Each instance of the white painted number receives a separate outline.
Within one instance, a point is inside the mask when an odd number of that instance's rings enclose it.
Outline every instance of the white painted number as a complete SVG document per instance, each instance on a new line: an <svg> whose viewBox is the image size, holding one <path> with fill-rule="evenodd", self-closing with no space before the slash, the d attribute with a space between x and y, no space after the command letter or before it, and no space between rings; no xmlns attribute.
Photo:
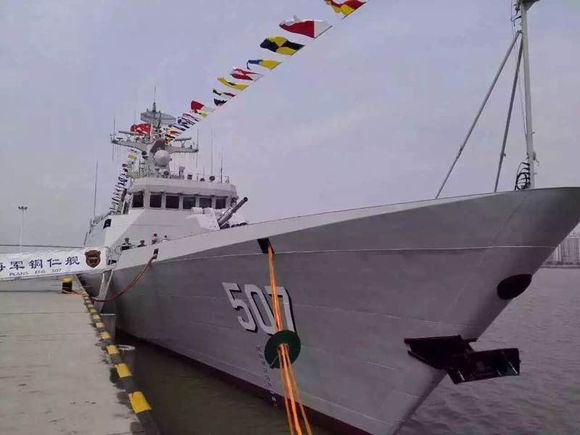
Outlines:
<svg viewBox="0 0 580 435"><path fill-rule="evenodd" d="M243 310L245 314L246 320L240 315L238 316L238 320L242 327L247 330L253 332L257 332L257 327L255 321L250 312L246 303L243 300L234 298L234 292L241 293L241 291L236 283L222 283L225 291L232 306L236 311Z"/></svg>
<svg viewBox="0 0 580 435"><path fill-rule="evenodd" d="M256 320L261 329L268 334L272 335L276 333L276 328L273 314L269 304L267 302L262 290L256 286L251 284L249 285L244 285L244 290L249 303ZM254 298L254 295L258 297L263 312L265 312L267 318L265 322Z"/></svg>
<svg viewBox="0 0 580 435"><path fill-rule="evenodd" d="M244 292L248 303L240 298L238 293L243 293L237 283L222 283L223 287L234 310L238 311L243 310L244 316L239 315L238 320L244 329L251 332L257 332L258 326L264 332L269 335L273 335L276 331L275 323L272 308L272 290L270 286L265 286L265 291L269 298L267 298L262 288L252 284L248 284L244 285ZM283 317L285 328L290 330L295 331L291 299L286 289L278 286L277 292L284 310Z"/></svg>

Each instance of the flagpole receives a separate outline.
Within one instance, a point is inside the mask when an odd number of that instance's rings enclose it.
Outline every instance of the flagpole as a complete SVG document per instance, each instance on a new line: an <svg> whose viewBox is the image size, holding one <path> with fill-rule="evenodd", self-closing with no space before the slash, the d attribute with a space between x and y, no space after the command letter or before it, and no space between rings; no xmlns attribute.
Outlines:
<svg viewBox="0 0 580 435"><path fill-rule="evenodd" d="M197 172L198 170L198 166L199 148L199 126L197 129L197 143L196 145L198 150L195 157L195 161L196 177L198 176Z"/></svg>
<svg viewBox="0 0 580 435"><path fill-rule="evenodd" d="M94 189L93 208L93 218L96 217L96 210L97 192L98 172L98 160L96 161L95 176Z"/></svg>
<svg viewBox="0 0 580 435"><path fill-rule="evenodd" d="M116 120L114 116L113 118L113 127L112 138L116 133ZM111 153L112 161L111 159L112 163L114 161L115 145L113 141L112 144L112 155Z"/></svg>
<svg viewBox="0 0 580 435"><path fill-rule="evenodd" d="M18 206L18 211L19 209L21 213L20 220L19 243L19 251L22 252L23 237L23 233L24 215L28 208L28 206Z"/></svg>
<svg viewBox="0 0 580 435"><path fill-rule="evenodd" d="M210 171L210 176L214 175L213 174L214 166L213 167L214 151L214 131L212 126L211 131L211 155L210 162L211 160Z"/></svg>
<svg viewBox="0 0 580 435"><path fill-rule="evenodd" d="M221 154L220 171L220 183L223 183L223 165L224 153L223 148L222 146Z"/></svg>

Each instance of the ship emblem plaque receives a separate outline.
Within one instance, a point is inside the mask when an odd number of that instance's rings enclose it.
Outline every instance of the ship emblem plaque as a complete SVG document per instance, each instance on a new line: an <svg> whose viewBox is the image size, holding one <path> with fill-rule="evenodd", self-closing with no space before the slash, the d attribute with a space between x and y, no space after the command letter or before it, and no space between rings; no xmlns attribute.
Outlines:
<svg viewBox="0 0 580 435"><path fill-rule="evenodd" d="M86 264L92 268L96 267L100 264L101 260L101 251L97 250L90 250L85 252Z"/></svg>

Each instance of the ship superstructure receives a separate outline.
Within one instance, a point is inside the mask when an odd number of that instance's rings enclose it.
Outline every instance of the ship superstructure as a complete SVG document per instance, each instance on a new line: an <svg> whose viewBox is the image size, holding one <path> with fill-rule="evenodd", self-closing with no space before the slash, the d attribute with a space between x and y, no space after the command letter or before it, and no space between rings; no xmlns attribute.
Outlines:
<svg viewBox="0 0 580 435"><path fill-rule="evenodd" d="M207 176L198 172L192 172L184 165L176 166L171 164L174 155L195 156L199 150L198 144L194 144L192 138L185 137L173 140L169 143L163 132L165 126L176 119L172 116L157 110L155 102L153 108L142 113L140 128L116 132L111 137L111 142L115 145L132 150L137 157L128 164L124 164L120 178L122 182L116 189L114 201L108 213L92 219L85 240L85 245L110 247L117 255L126 238L131 246L137 246L143 242L147 245L151 244L155 233L159 239L174 239L219 228L218 220L228 211L228 222L222 222L221 227L244 223L243 218L230 212L238 203L237 191L228 176L211 174Z"/></svg>

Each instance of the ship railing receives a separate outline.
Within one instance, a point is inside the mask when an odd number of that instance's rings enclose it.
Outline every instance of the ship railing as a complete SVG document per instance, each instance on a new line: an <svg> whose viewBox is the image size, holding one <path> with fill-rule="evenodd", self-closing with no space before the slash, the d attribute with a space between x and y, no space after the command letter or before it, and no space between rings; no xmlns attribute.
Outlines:
<svg viewBox="0 0 580 435"><path fill-rule="evenodd" d="M230 177L225 175L209 176L202 173L195 173L184 171L169 171L157 170L147 167L141 167L136 170L130 172L129 175L133 178L159 178L194 181L201 182L212 182L228 184L230 183Z"/></svg>

